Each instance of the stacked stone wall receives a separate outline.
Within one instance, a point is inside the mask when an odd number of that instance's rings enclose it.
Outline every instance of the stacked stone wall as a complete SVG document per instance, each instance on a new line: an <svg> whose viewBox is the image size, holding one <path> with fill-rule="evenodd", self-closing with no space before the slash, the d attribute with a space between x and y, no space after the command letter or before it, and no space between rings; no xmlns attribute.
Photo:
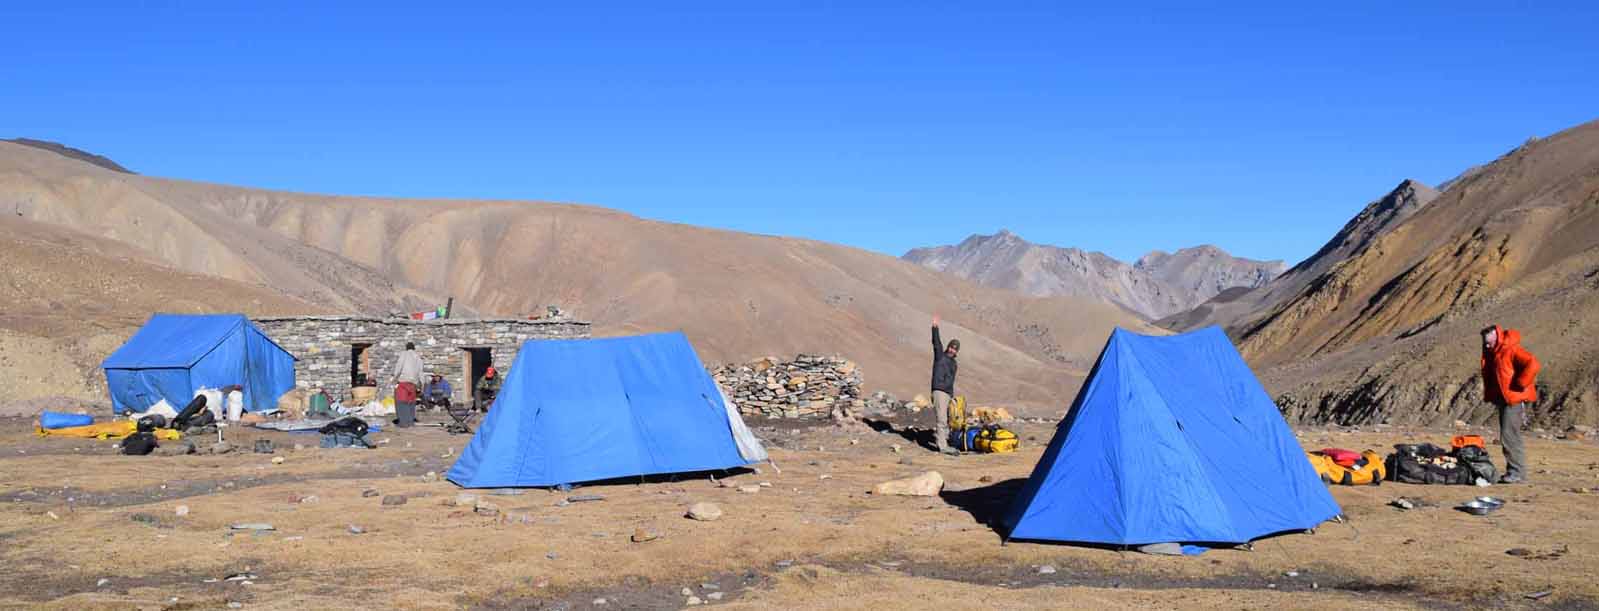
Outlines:
<svg viewBox="0 0 1599 611"><path fill-rule="evenodd" d="M396 360L407 342L414 342L429 374L443 375L453 389L453 401L467 401L470 396L465 368L467 348L488 348L496 371L508 373L521 343L529 339L586 338L590 336L590 323L569 320L463 319L441 319L426 321L356 317L282 317L254 319L254 323L270 338L299 359L296 365L297 386L303 389L323 388L336 397L343 396L351 386L352 346L368 343L369 378L381 387L384 395L390 394Z"/></svg>

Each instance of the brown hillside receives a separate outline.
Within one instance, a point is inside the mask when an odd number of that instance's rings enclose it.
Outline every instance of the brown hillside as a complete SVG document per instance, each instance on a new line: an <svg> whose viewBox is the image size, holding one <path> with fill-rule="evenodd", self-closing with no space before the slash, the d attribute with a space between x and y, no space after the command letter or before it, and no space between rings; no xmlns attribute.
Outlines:
<svg viewBox="0 0 1599 611"><path fill-rule="evenodd" d="M1180 321L1190 325L1216 319L1226 322L1244 353L1284 395L1285 408L1305 419L1351 421L1377 419L1445 421L1473 413L1482 393L1474 377L1477 364L1476 331L1491 322L1522 329L1528 346L1545 359L1546 400L1534 414L1547 421L1594 420L1599 406L1593 394L1599 363L1593 343L1599 272L1599 122L1592 122L1525 145L1451 183L1439 194L1409 182L1367 209L1317 255L1271 284Z"/></svg>
<svg viewBox="0 0 1599 611"><path fill-rule="evenodd" d="M386 312L455 297L463 309L515 317L555 303L595 322L603 334L682 328L709 362L740 360L768 354L838 353L863 363L870 389L883 388L906 396L925 391L928 364L927 322L935 311L946 318L946 337L961 337L964 345L960 387L975 400L1063 409L1112 325L1151 330L1134 316L1110 305L1064 298L1042 300L968 283L888 256L807 240L762 236L651 221L596 207L513 201L433 201L306 195L118 174L21 147L0 143L0 192L21 202L20 215L119 241L181 269L262 284L333 309Z"/></svg>
<svg viewBox="0 0 1599 611"><path fill-rule="evenodd" d="M106 398L98 363L155 312L241 312L249 314L323 313L323 308L257 286L173 270L128 246L8 215L0 215L0 300L0 379L7 380L4 401L59 396L90 400Z"/></svg>

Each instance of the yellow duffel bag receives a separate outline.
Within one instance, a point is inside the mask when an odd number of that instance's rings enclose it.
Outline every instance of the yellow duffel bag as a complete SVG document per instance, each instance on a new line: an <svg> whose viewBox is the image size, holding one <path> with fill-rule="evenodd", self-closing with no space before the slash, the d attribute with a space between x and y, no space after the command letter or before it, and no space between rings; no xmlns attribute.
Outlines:
<svg viewBox="0 0 1599 611"><path fill-rule="evenodd" d="M1005 453L1015 451L1019 444L1019 440L1014 432L995 426L989 426L979 432L975 444L976 449L981 452L990 453Z"/></svg>
<svg viewBox="0 0 1599 611"><path fill-rule="evenodd" d="M1341 485L1380 485L1386 474L1386 466L1382 457L1372 450L1366 450L1360 453L1360 459L1351 466L1339 465L1332 457L1319 452L1307 452L1307 457L1325 483Z"/></svg>

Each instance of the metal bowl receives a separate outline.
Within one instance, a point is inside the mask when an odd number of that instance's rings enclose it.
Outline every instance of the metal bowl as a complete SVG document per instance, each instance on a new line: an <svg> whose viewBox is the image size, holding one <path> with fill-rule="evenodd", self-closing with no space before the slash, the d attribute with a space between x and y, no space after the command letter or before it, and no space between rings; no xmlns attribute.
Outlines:
<svg viewBox="0 0 1599 611"><path fill-rule="evenodd" d="M1460 505L1457 509L1471 514L1481 516L1487 515L1498 509L1498 505L1482 502L1477 500L1473 500Z"/></svg>
<svg viewBox="0 0 1599 611"><path fill-rule="evenodd" d="M1493 506L1496 509L1505 505L1505 501L1496 497L1488 496L1480 496L1475 498L1475 501L1480 502L1484 504Z"/></svg>

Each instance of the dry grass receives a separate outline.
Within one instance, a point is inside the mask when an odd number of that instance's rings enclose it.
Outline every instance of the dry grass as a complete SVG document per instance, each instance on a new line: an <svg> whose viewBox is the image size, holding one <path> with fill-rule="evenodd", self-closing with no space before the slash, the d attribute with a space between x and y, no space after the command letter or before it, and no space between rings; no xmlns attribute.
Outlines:
<svg viewBox="0 0 1599 611"><path fill-rule="evenodd" d="M108 442L33 439L18 420L6 420L0 443L0 539L5 541L0 591L5 605L82 609L189 605L207 609L240 600L249 608L460 607L520 608L563 602L587 609L599 597L618 607L681 607L684 586L705 597L699 584L713 580L724 593L723 604L768 608L996 607L1001 608L1384 608L1533 605L1522 594L1554 588L1545 602L1584 607L1599 601L1599 588L1591 579L1599 549L1593 498L1567 489L1599 486L1599 449L1589 442L1533 441L1536 484L1488 490L1512 502L1494 517L1478 518L1448 509L1480 489L1397 485L1334 490L1352 523L1259 542L1253 552L1222 550L1191 558L1166 558L1085 548L1013 542L1005 546L979 519L1003 504L1007 481L1027 477L1051 428L1037 424L1022 433L1037 438L1020 454L945 458L914 447L898 435L825 429L769 433L779 467L731 477L736 484L771 483L752 495L697 479L586 487L606 501L557 506L567 494L536 489L514 496L484 496L514 518L508 523L446 504L461 490L445 481L425 482L418 474L445 471L466 440L432 429L377 433L390 442L373 451L280 449L281 466L258 454L134 458L111 454ZM875 498L865 492L873 483L927 469L941 470L949 482L944 498ZM1304 433L1306 446L1382 447L1406 439L1445 440L1447 433L1353 433L1315 430ZM681 517L696 500L720 503L727 515L708 524ZM1554 560L1528 560L1504 554L1515 546L1544 553L1566 546L1569 552ZM1385 504L1398 495L1431 500L1441 506L1402 512ZM314 438L239 431L233 440L247 445L256 436L314 445ZM268 534L229 533L235 522L271 522L278 530ZM204 582L246 569L259 575L252 585ZM366 489L410 497L406 505L384 508ZM640 526L660 530L659 540L634 544L628 536ZM157 517L155 526L131 520L135 512ZM1037 573L1043 563L1059 567L1053 576ZM179 504L191 508L186 518L173 514Z"/></svg>

